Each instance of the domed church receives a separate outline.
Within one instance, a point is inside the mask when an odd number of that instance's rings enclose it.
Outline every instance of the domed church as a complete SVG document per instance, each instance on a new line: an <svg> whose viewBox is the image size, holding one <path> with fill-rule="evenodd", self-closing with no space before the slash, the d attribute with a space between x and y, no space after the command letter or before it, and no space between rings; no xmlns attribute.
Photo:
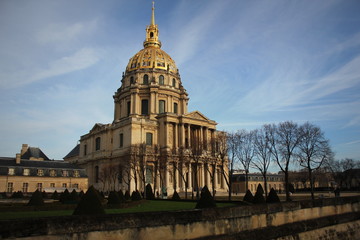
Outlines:
<svg viewBox="0 0 360 240"><path fill-rule="evenodd" d="M159 39L159 29L155 22L155 14L153 5L150 24L146 29L146 37L142 49L131 58L122 77L121 84L113 96L115 105L113 122L108 124L96 123L91 130L80 138L80 143L63 159L85 168L89 179L89 186L93 185L101 191L120 190L131 192L135 190L144 191L146 185L150 183L156 194L171 194L175 191L190 193L206 185L221 193L227 191L223 172L227 172L227 163L220 160L217 154L217 145L214 140L219 133L216 129L216 122L207 118L200 111L188 112L188 94L182 84L179 72L174 60L161 48L162 44Z"/></svg>

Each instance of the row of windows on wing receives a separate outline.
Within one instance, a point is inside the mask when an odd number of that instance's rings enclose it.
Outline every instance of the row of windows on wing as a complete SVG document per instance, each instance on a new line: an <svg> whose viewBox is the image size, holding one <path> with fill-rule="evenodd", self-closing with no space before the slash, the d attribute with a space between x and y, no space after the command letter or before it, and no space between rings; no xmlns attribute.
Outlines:
<svg viewBox="0 0 360 240"><path fill-rule="evenodd" d="M58 182L58 184L53 183L49 183L49 185L47 185L51 188L55 188L58 187L67 188L68 186L71 188L77 189L79 188L79 184L77 183L69 184L69 185L66 183L61 183L61 186ZM12 193L14 190L14 183L12 182L8 182L7 187L7 193ZM42 192L44 187L47 187L44 183L35 183L35 188L41 192ZM22 185L22 191L23 193L27 193L29 188L29 183L25 182Z"/></svg>
<svg viewBox="0 0 360 240"><path fill-rule="evenodd" d="M59 176L64 177L80 177L80 172L77 170L71 171L73 170L61 170L61 171L53 169L47 170L49 169L33 169L25 168L23 169L22 170L22 175L27 176L33 175L40 176L46 176L55 177ZM9 168L8 171L8 175L15 175L15 168Z"/></svg>
<svg viewBox="0 0 360 240"><path fill-rule="evenodd" d="M145 144L150 146L153 145L153 133L147 132L146 135ZM97 151L101 150L101 137L97 137L95 140L95 151ZM119 148L122 148L124 145L124 135L125 134L121 133L119 135ZM84 155L87 155L88 153L87 149L87 145L85 143L84 148Z"/></svg>
<svg viewBox="0 0 360 240"><path fill-rule="evenodd" d="M142 84L145 85L149 85L150 81L149 80L149 75L145 74L143 77L143 79ZM165 85L165 79L163 75L160 75L158 79L159 86L160 85ZM171 86L175 88L176 88L176 80L174 77L171 82ZM130 84L135 84L135 80L133 76L131 76L130 79ZM170 86L170 83L169 84Z"/></svg>

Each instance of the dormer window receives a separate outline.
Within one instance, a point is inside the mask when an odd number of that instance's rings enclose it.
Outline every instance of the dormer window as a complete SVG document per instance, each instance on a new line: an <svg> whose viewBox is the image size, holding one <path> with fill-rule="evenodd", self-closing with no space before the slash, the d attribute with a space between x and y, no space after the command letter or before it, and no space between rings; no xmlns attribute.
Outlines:
<svg viewBox="0 0 360 240"><path fill-rule="evenodd" d="M15 175L15 169L13 168L9 168L8 171L8 175Z"/></svg>
<svg viewBox="0 0 360 240"><path fill-rule="evenodd" d="M30 169L24 169L23 172L24 177L25 176L29 176L30 174Z"/></svg>
<svg viewBox="0 0 360 240"><path fill-rule="evenodd" d="M64 177L68 177L68 175L69 175L67 170L62 170L62 176Z"/></svg>
<svg viewBox="0 0 360 240"><path fill-rule="evenodd" d="M51 169L49 173L49 174L51 177L55 177L56 175L56 171L53 169Z"/></svg>
<svg viewBox="0 0 360 240"><path fill-rule="evenodd" d="M42 169L38 169L37 172L38 177L39 176L43 176L44 174L44 170Z"/></svg>

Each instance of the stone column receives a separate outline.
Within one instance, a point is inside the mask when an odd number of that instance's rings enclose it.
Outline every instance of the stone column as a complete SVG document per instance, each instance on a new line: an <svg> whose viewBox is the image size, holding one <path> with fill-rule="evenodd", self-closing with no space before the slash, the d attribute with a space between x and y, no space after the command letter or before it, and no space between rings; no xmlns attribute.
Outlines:
<svg viewBox="0 0 360 240"><path fill-rule="evenodd" d="M174 143L174 147L177 148L179 147L179 128L178 124L174 123L174 137L175 135L174 140L175 140Z"/></svg>
<svg viewBox="0 0 360 240"><path fill-rule="evenodd" d="M188 137L187 135L188 141L188 147L191 147L191 128L189 123L187 129L188 127L188 134L187 132Z"/></svg>
<svg viewBox="0 0 360 240"><path fill-rule="evenodd" d="M184 124L182 123L180 123L180 145L184 147L185 147L185 131Z"/></svg>
<svg viewBox="0 0 360 240"><path fill-rule="evenodd" d="M166 122L164 122L164 147L167 147L168 145L168 123Z"/></svg>

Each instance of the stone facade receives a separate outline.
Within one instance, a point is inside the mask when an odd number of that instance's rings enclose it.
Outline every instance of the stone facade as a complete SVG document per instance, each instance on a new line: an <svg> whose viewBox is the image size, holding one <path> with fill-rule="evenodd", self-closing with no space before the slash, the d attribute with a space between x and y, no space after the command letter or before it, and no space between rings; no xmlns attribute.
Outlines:
<svg viewBox="0 0 360 240"><path fill-rule="evenodd" d="M56 190L60 192L66 189L74 189L78 191L82 190L86 191L88 186L88 180L84 169L60 160L51 160L38 148L30 147L26 144L22 145L21 153L17 154L15 158L5 157L0 157L0 192L5 192L9 194L19 191L24 193L33 192L37 190L49 192L53 192Z"/></svg>
<svg viewBox="0 0 360 240"><path fill-rule="evenodd" d="M285 174L267 174L267 190L269 193L272 187L276 191L280 192L285 190L284 175ZM232 192L235 193L244 193L247 191L245 177L246 179L245 173L235 173L233 176ZM255 194L258 186L260 184L264 190L265 191L264 183L264 179L262 175L258 173L249 173L248 176L248 186L250 191L254 194Z"/></svg>
<svg viewBox="0 0 360 240"><path fill-rule="evenodd" d="M85 168L89 178L89 184L101 190L119 189L132 191L136 189L142 192L146 183L152 184L156 191L171 194L175 189L179 192L192 190L213 183L217 191L227 191L225 182L221 171L227 171L227 167L221 168L215 152L214 140L219 133L216 130L216 122L207 118L200 111L188 112L188 95L182 84L179 72L174 61L161 47L158 27L155 23L154 9L153 7L150 25L146 29L146 37L143 48L130 59L122 78L120 88L114 93L114 121L109 124L95 124L88 134L81 136L80 143L65 160ZM195 152L199 158L194 159ZM227 164L223 162L222 166Z"/></svg>

